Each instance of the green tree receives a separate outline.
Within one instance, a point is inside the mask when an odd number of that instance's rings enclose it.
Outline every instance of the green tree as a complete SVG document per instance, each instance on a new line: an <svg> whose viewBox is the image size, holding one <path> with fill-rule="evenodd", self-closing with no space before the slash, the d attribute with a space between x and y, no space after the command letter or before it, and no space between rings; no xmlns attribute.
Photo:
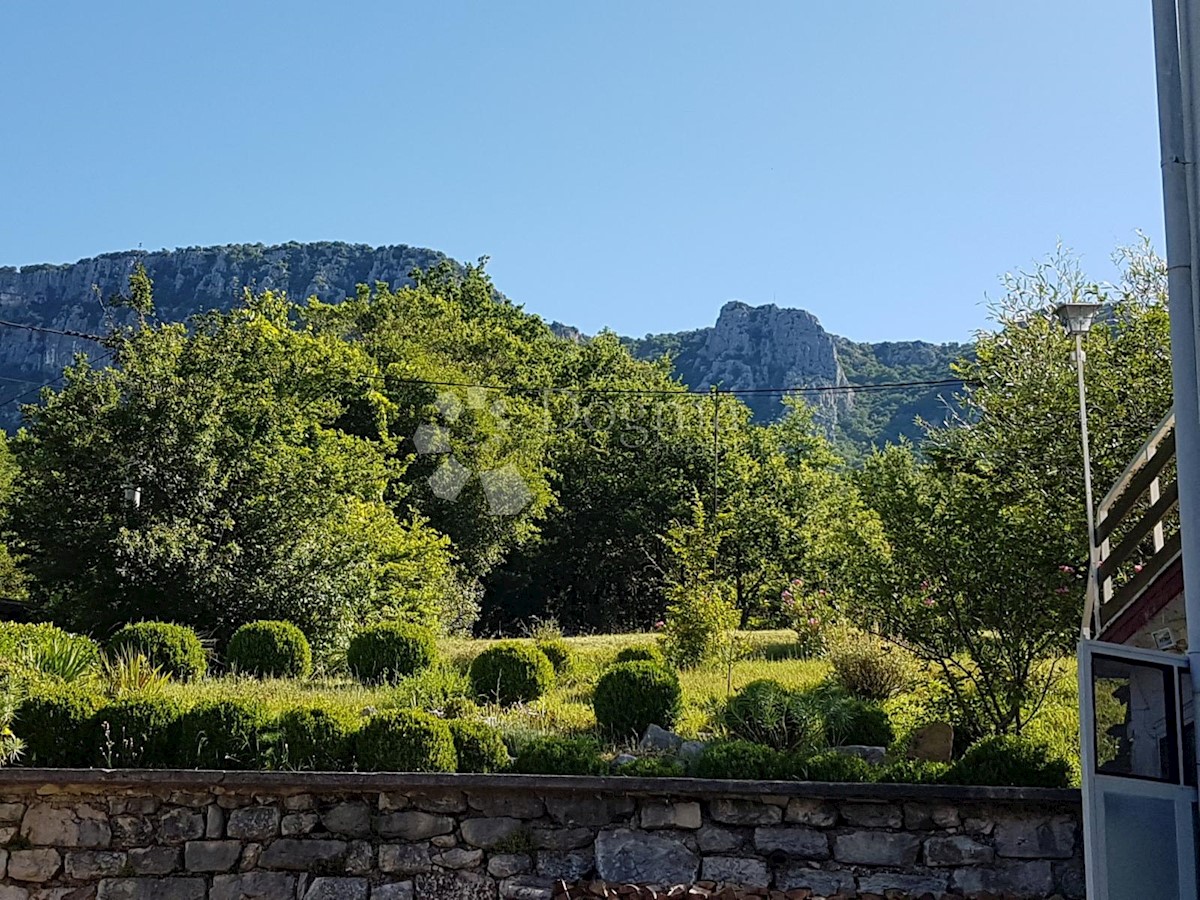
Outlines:
<svg viewBox="0 0 1200 900"><path fill-rule="evenodd" d="M25 600L27 595L25 575L18 565L6 542L0 542L0 599L11 600ZM6 436L0 431L0 535L4 534L4 525L9 501L19 470Z"/></svg>

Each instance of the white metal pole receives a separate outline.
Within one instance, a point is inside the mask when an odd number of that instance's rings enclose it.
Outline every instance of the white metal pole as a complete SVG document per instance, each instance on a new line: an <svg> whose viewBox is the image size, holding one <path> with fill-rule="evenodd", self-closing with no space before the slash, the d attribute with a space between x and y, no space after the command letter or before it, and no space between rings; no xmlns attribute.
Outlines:
<svg viewBox="0 0 1200 900"><path fill-rule="evenodd" d="M1081 432L1089 561L1086 585L1085 608L1081 631L1084 639L1091 638L1093 617L1097 615L1097 582L1096 571L1097 563L1092 478L1084 370L1085 358L1082 333L1076 331L1074 356L1077 370L1080 426Z"/></svg>

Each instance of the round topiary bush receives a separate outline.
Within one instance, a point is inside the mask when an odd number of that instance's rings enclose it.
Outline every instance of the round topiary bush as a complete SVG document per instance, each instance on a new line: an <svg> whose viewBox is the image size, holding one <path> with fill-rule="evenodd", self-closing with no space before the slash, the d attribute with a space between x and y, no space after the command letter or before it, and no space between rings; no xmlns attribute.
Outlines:
<svg viewBox="0 0 1200 900"><path fill-rule="evenodd" d="M1071 772L1069 765L1065 760L1054 757L1048 747L1021 737L1007 735L989 737L971 746L961 758L952 764L943 779L945 783L964 785L1065 788L1070 786Z"/></svg>
<svg viewBox="0 0 1200 900"><path fill-rule="evenodd" d="M262 707L255 702L243 700L223 700L199 704L183 714L180 725L180 765L202 769L254 769L263 767L265 754L268 747L265 733L269 724L269 719Z"/></svg>
<svg viewBox="0 0 1200 900"><path fill-rule="evenodd" d="M152 621L145 621L126 625L115 633L108 643L109 652L115 654L135 652L142 654L151 664L166 674L183 681L187 681L203 677L207 668L206 654L195 631L185 626L171 623Z"/></svg>
<svg viewBox="0 0 1200 900"><path fill-rule="evenodd" d="M778 776L796 780L816 782L845 782L858 783L872 781L876 773L870 764L858 757L834 751L828 751L812 755L796 754L788 755L781 763Z"/></svg>
<svg viewBox="0 0 1200 900"><path fill-rule="evenodd" d="M609 767L600 754L600 747L594 739L586 737L545 737L529 741L519 748L513 768L515 772L526 774L563 775L599 775L608 773Z"/></svg>
<svg viewBox="0 0 1200 900"><path fill-rule="evenodd" d="M458 772L476 773L501 772L509 766L509 755L499 730L483 722L462 719L448 721L456 753Z"/></svg>
<svg viewBox="0 0 1200 900"><path fill-rule="evenodd" d="M618 767L613 772L617 775L631 777L683 777L686 773L686 763L682 760L672 756L644 756Z"/></svg>
<svg viewBox="0 0 1200 900"><path fill-rule="evenodd" d="M767 746L742 740L715 742L706 746L694 765L693 776L701 778L724 779L770 780L778 777L783 758L779 752Z"/></svg>
<svg viewBox="0 0 1200 900"><path fill-rule="evenodd" d="M814 705L774 680L760 679L748 684L728 701L722 714L722 721L729 733L737 738L767 745L779 750L805 749L810 750L824 745L825 734L821 714Z"/></svg>
<svg viewBox="0 0 1200 900"><path fill-rule="evenodd" d="M429 772L455 772L457 760L452 734L446 722L428 713L414 709L387 710L374 716L358 732L356 745L359 768L364 771Z"/></svg>
<svg viewBox="0 0 1200 900"><path fill-rule="evenodd" d="M181 703L173 698L152 696L118 700L100 709L92 719L92 733L93 764L104 768L168 768L177 765L181 743L181 723L184 709Z"/></svg>
<svg viewBox="0 0 1200 900"><path fill-rule="evenodd" d="M678 677L674 671L652 662L622 662L606 670L596 685L593 696L593 707L599 728L616 737L639 737L651 723L669 730L674 724L681 709L682 695Z"/></svg>
<svg viewBox="0 0 1200 900"><path fill-rule="evenodd" d="M312 653L308 640L300 629L292 623L283 621L261 620L242 625L234 632L227 647L226 658L229 666L239 672L257 677L306 678L312 671Z"/></svg>
<svg viewBox="0 0 1200 900"><path fill-rule="evenodd" d="M544 653L551 663L556 676L561 677L567 675L570 670L572 662L572 656L570 648L566 641L561 638L543 638L535 641L535 646Z"/></svg>
<svg viewBox="0 0 1200 900"><path fill-rule="evenodd" d="M535 700L550 690L554 686L555 676L553 666L544 653L531 644L514 641L502 641L484 650L471 663L469 676L473 692L482 699L506 705Z"/></svg>
<svg viewBox="0 0 1200 900"><path fill-rule="evenodd" d="M626 647L619 651L614 659L614 663L644 661L657 663L661 665L666 665L665 658L660 648L656 645Z"/></svg>
<svg viewBox="0 0 1200 900"><path fill-rule="evenodd" d="M352 768L354 759L354 734L357 723L353 718L318 706L295 707L282 713L277 722L278 734L277 760L282 768L318 771L345 771Z"/></svg>
<svg viewBox="0 0 1200 900"><path fill-rule="evenodd" d="M398 622L387 622L368 627L360 631L351 639L347 652L348 667L355 677L366 683L395 682L432 665L436 658L436 639L431 631L414 625Z"/></svg>
<svg viewBox="0 0 1200 900"><path fill-rule="evenodd" d="M15 735L24 742L25 748L21 760L26 765L42 767L69 768L87 767L93 764L92 717L101 704L100 696L84 687L72 685L42 687L24 698L17 707L12 728Z"/></svg>
<svg viewBox="0 0 1200 900"><path fill-rule="evenodd" d="M850 698L827 711L825 716L826 728L831 744L843 746L847 745L890 746L896 737L888 713L877 704Z"/></svg>

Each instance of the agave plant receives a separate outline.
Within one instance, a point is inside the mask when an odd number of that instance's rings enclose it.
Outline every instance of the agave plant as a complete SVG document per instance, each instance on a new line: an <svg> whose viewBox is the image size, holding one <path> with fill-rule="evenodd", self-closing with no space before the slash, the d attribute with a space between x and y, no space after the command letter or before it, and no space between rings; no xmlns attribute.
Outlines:
<svg viewBox="0 0 1200 900"><path fill-rule="evenodd" d="M132 695L144 695L160 692L171 680L168 674L164 673L161 668L151 664L145 655L130 646L120 650L104 661L102 675L106 694L113 698L120 698Z"/></svg>
<svg viewBox="0 0 1200 900"><path fill-rule="evenodd" d="M22 659L23 664L32 669L65 682L72 682L95 674L97 663L96 653L90 644L65 633L48 635L43 639L25 648Z"/></svg>

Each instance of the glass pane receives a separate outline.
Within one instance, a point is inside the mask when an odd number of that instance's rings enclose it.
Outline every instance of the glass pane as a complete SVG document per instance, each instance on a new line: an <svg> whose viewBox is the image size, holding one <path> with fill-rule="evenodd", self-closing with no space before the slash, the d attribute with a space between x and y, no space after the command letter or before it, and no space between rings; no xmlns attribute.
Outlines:
<svg viewBox="0 0 1200 900"><path fill-rule="evenodd" d="M1186 670L1180 670L1179 681L1182 713L1181 720L1183 753L1182 768L1182 780L1185 785L1195 787L1197 783L1196 732L1194 713L1194 706L1190 675Z"/></svg>
<svg viewBox="0 0 1200 900"><path fill-rule="evenodd" d="M1145 900L1180 897L1178 846L1176 836L1175 802L1168 799L1149 798L1120 793L1107 793L1104 797L1104 811L1108 900Z"/></svg>
<svg viewBox="0 0 1200 900"><path fill-rule="evenodd" d="M1093 659L1093 696L1095 716L1095 740L1097 773L1143 778L1165 781L1177 781L1178 757L1174 687L1171 668L1098 656Z"/></svg>

